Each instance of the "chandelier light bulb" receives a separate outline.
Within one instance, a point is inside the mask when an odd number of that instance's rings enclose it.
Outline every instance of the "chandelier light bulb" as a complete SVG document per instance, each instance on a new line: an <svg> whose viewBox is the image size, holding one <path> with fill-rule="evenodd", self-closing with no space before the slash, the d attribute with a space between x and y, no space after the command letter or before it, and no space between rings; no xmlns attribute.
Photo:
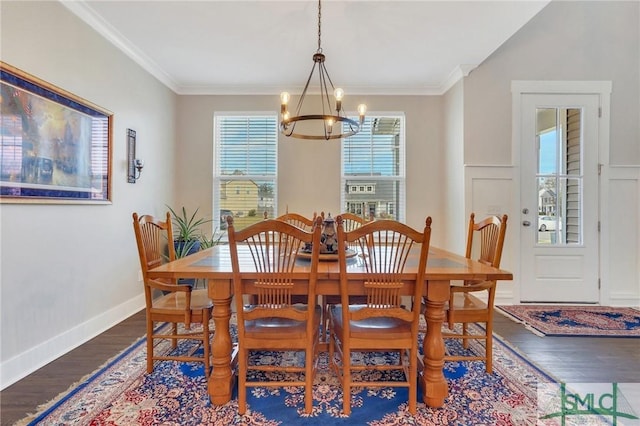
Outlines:
<svg viewBox="0 0 640 426"><path fill-rule="evenodd" d="M280 96L281 98L281 112L284 123L288 121L289 115L287 105L290 99L290 94L287 92L282 92Z"/></svg>
<svg viewBox="0 0 640 426"><path fill-rule="evenodd" d="M359 104L357 108L359 116L359 120L361 127L364 122L365 118L366 110L367 109L365 104Z"/></svg>
<svg viewBox="0 0 640 426"><path fill-rule="evenodd" d="M344 95L344 93L343 89L339 88L336 88L334 91L335 100L340 101L343 99Z"/></svg>
<svg viewBox="0 0 640 426"><path fill-rule="evenodd" d="M334 120L330 118L326 120L326 130L328 134L331 134L333 130L333 128Z"/></svg>

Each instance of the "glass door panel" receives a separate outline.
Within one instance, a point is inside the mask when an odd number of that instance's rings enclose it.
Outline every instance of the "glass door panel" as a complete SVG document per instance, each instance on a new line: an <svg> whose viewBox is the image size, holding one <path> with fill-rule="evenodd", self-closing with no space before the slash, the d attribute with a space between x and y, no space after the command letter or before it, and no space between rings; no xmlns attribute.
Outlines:
<svg viewBox="0 0 640 426"><path fill-rule="evenodd" d="M536 109L537 172L538 214L536 243L540 245L582 244L582 203L583 173L581 149L581 110L577 108L540 108Z"/></svg>

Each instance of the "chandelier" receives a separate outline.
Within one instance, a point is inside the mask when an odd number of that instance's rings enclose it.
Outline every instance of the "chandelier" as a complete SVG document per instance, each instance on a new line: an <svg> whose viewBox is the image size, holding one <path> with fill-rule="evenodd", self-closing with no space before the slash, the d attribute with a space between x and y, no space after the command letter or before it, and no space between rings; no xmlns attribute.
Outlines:
<svg viewBox="0 0 640 426"><path fill-rule="evenodd" d="M367 106L361 103L358 107L359 120L357 121L345 116L342 106L344 91L340 88L335 88L325 66L325 56L322 52L321 41L321 1L318 0L318 48L313 57L313 66L296 107L295 115L291 116L288 107L290 96L288 92L281 92L281 120L280 125L281 131L285 136L303 139L325 140L345 138L354 135L359 132L360 128L364 121ZM301 114L302 108L311 81L316 68L318 72L320 93L321 113L313 114ZM335 106L331 107L331 100L329 96L329 86L335 100Z"/></svg>

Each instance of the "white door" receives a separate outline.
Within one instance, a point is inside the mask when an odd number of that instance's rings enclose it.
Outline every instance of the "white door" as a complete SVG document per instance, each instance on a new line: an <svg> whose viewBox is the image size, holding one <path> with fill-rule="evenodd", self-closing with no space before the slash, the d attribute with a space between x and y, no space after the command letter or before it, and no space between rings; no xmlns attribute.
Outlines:
<svg viewBox="0 0 640 426"><path fill-rule="evenodd" d="M521 259L520 302L550 302L595 303L599 302L598 159L598 128L599 94L530 94L524 93L521 97L520 171L521 209L519 229L521 246L520 251Z"/></svg>

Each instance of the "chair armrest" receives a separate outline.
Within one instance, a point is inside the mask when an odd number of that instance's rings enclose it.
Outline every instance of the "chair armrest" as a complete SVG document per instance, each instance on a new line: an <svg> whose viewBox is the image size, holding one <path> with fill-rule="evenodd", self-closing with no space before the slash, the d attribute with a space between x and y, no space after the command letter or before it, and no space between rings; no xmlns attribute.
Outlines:
<svg viewBox="0 0 640 426"><path fill-rule="evenodd" d="M454 299L456 293L471 293L485 290L488 291L496 285L496 281L479 281L475 282L467 282L463 285L451 286L450 289L450 295L447 312L447 322L450 328L453 323L453 319L454 311L456 311L455 306Z"/></svg>
<svg viewBox="0 0 640 426"><path fill-rule="evenodd" d="M152 288L171 293L187 293L184 298L185 305L184 312L185 317L184 322L186 328L189 329L191 328L191 321L192 317L191 306L191 299L192 287L189 285L183 285L175 284L171 282L169 283L165 281L151 279L147 281L147 285Z"/></svg>

